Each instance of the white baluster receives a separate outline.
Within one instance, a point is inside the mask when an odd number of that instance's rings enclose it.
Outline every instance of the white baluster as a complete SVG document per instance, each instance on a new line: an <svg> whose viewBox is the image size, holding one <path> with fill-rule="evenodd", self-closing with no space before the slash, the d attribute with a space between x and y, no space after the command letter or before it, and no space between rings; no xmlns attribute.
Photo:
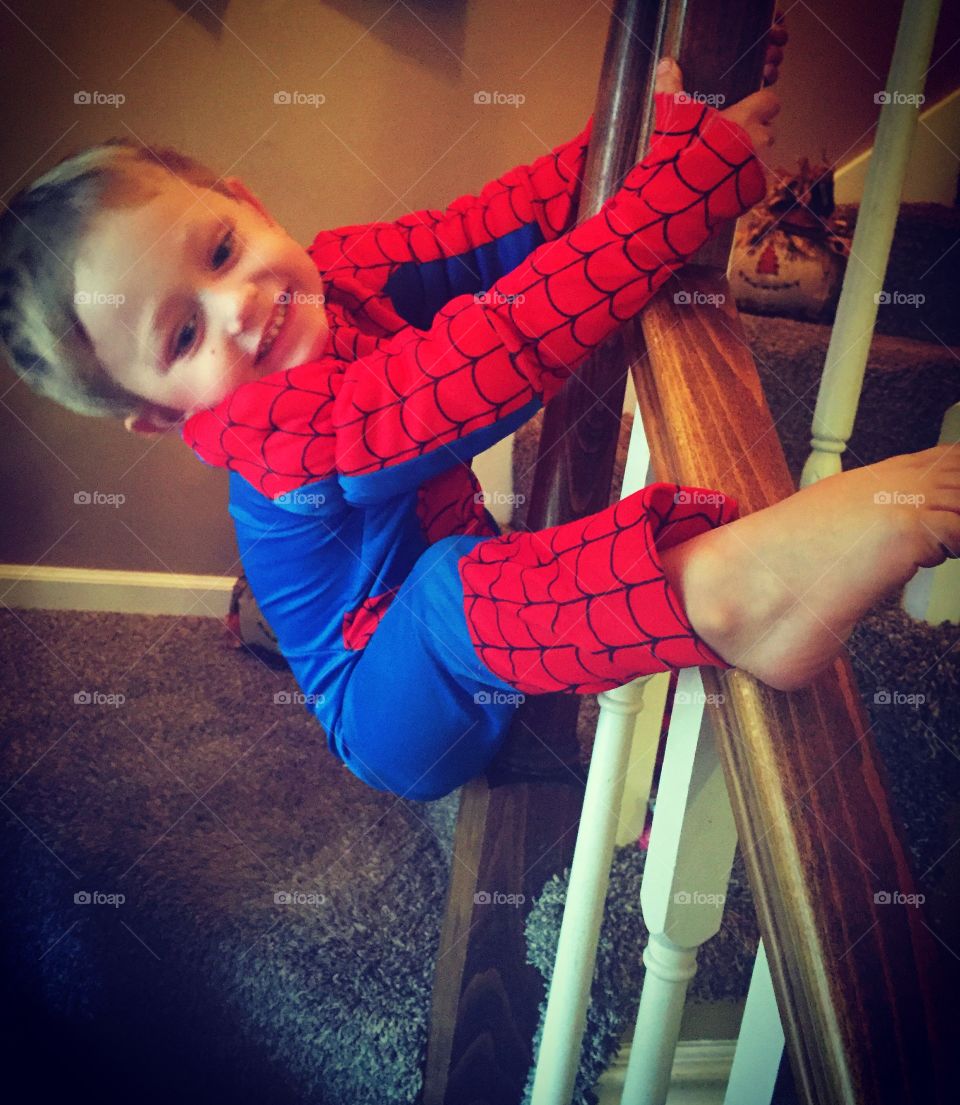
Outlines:
<svg viewBox="0 0 960 1105"><path fill-rule="evenodd" d="M723 1105L770 1105L783 1054L785 1039L764 945L761 939L759 945Z"/></svg>
<svg viewBox="0 0 960 1105"><path fill-rule="evenodd" d="M905 0L886 86L889 99L881 107L874 146L869 163L860 208L828 350L813 420L812 451L802 472L802 487L841 470L840 455L846 448L853 427L897 217L925 77L928 70L940 5L938 0Z"/></svg>
<svg viewBox="0 0 960 1105"><path fill-rule="evenodd" d="M651 938L644 954L645 974L622 1100L623 1105L663 1105L666 1099L688 984L695 972L698 947L719 930L737 837L733 817L711 726L704 710L706 699L698 668L680 671L659 785L641 893L642 914Z"/></svg>
<svg viewBox="0 0 960 1105"><path fill-rule="evenodd" d="M587 780L541 1041L531 1099L532 1105L566 1105L571 1101L579 1062L597 946L636 715L642 708L645 677L598 695L600 712Z"/></svg>
<svg viewBox="0 0 960 1105"><path fill-rule="evenodd" d="M935 625L946 620L960 624L960 559L949 559L935 568L921 568L906 586L902 600L902 608L913 617ZM960 402L948 409L945 414L938 444L951 444L960 443Z"/></svg>
<svg viewBox="0 0 960 1105"><path fill-rule="evenodd" d="M643 707L643 690L649 676L597 695L600 709L569 882L531 1096L532 1105L565 1105L571 1100L579 1063L600 928L637 715ZM621 499L649 483L650 453L638 405L633 420L621 494ZM654 758L651 754L643 769L652 774ZM636 780L637 788L644 789L643 780Z"/></svg>

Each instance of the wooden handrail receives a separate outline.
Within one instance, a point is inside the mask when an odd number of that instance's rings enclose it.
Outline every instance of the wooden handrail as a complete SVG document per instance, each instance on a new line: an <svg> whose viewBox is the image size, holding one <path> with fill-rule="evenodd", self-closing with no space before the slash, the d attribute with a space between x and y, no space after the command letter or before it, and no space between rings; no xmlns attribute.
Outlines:
<svg viewBox="0 0 960 1105"><path fill-rule="evenodd" d="M743 672L702 671L716 730L723 766L784 1025L793 1072L803 1100L811 1105L839 1102L902 1105L948 1099L947 1055L943 1038L950 994L956 992L955 958L940 951L918 907L877 902L874 894L917 893L900 828L889 804L886 773L872 740L845 654L808 688L789 694L774 692ZM795 491L726 278L712 267L690 265L681 270L676 288L690 293L690 303L676 304L671 293L658 295L631 326L646 358L636 357L631 367L657 479L722 490L738 498L742 516L776 502Z"/></svg>
<svg viewBox="0 0 960 1105"><path fill-rule="evenodd" d="M799 1092L808 1105L839 1102L900 1105L943 1100L955 1090L957 1065L945 1042L951 1000L960 982L957 957L939 947L918 908L875 901L876 893L917 893L898 821L890 807L886 773L875 747L845 654L811 686L789 695L772 691L742 672L702 671L732 805L785 1030L788 1053ZM722 230L678 276L624 329L633 377L656 478L722 490L737 498L743 516L795 492L743 328L725 277L733 227ZM743 59L734 39L744 20L733 20L730 6L710 0L689 0L685 22L671 48L698 91L723 94L732 103L756 87L763 55ZM690 292L690 302L678 304L672 295L681 289ZM760 3L762 20L768 26L772 5Z"/></svg>

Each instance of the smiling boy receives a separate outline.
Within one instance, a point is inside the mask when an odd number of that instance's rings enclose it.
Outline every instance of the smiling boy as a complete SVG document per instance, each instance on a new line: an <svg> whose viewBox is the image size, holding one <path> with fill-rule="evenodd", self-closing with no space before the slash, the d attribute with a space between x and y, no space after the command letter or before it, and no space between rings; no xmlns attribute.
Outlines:
<svg viewBox="0 0 960 1105"><path fill-rule="evenodd" d="M574 225L590 129L528 166L521 166L442 210L321 232L306 251L291 240L248 189L173 154L114 141L74 156L15 198L0 224L0 335L7 358L35 390L81 413L120 416L130 430L154 434L176 427L201 460L230 470L230 506L247 579L335 755L369 785L420 800L438 798L481 771L495 752L524 693L604 691L645 673L694 665L739 666L778 688L801 687L831 662L863 612L916 571L960 550L960 449L936 448L827 479L765 510L738 520L736 503L719 491L656 483L587 518L538 532L500 535L470 466L472 457L512 431L558 392L578 364L628 318L723 224L763 198L766 181L756 152L770 145L778 101L765 89L721 113L683 96L679 67L667 58L657 75L655 127L650 149L596 216ZM33 227L58 241L65 273L32 243ZM920 507L879 506L875 491L900 491Z"/></svg>
<svg viewBox="0 0 960 1105"><path fill-rule="evenodd" d="M167 169L150 162L139 171L135 206L118 207L116 198L108 192L79 249L74 268L77 287L93 289L76 303L77 318L115 382L142 400L137 411L125 417L126 428L142 433L165 432L195 410L212 407L238 386L283 367L314 360L323 353L328 334L321 276L305 250L292 240L237 177L222 182L231 195L211 190L200 195L188 181L171 175ZM283 315L283 330L263 352L272 319Z"/></svg>

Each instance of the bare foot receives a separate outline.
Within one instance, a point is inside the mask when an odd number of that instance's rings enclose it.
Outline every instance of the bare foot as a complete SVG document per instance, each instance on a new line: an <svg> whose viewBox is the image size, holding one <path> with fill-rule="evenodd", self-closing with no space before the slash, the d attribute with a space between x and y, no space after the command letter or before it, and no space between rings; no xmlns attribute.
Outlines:
<svg viewBox="0 0 960 1105"><path fill-rule="evenodd" d="M694 629L723 659L782 691L804 686L833 661L859 619L880 599L903 586L920 567L931 567L960 552L960 446L952 445L900 456L821 480L773 506L707 532L661 554L668 580L677 588Z"/></svg>

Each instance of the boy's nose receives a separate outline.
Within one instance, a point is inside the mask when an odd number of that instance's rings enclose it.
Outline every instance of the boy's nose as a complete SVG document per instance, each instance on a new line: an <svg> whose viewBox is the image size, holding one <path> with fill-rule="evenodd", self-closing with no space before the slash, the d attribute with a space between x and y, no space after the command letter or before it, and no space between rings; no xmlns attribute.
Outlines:
<svg viewBox="0 0 960 1105"><path fill-rule="evenodd" d="M211 300L210 306L218 316L222 318L224 328L230 336L258 340L260 327L264 320L261 316L265 313L259 305L260 296L256 285L248 281L238 288L210 290L208 294Z"/></svg>

